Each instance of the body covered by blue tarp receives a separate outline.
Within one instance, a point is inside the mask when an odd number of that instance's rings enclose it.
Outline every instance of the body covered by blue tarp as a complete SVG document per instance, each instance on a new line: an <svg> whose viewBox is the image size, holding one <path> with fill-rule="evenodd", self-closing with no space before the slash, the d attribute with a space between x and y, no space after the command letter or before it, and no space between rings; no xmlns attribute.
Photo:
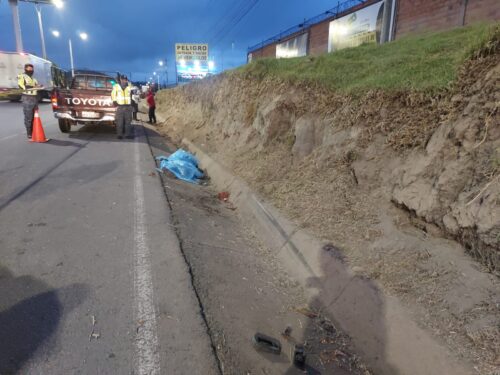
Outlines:
<svg viewBox="0 0 500 375"><path fill-rule="evenodd" d="M162 156L156 158L161 162L159 167L160 171L168 170L179 179L185 181L193 183L199 183L199 179L203 177L203 173L198 168L198 161L194 155L182 149L179 149L168 157Z"/></svg>

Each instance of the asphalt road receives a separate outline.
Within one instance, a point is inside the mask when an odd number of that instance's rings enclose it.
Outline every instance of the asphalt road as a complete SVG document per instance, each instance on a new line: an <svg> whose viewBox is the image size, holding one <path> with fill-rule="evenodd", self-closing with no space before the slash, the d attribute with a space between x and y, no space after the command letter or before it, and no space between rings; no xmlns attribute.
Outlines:
<svg viewBox="0 0 500 375"><path fill-rule="evenodd" d="M188 269L171 222L171 215L159 179L150 176L155 166L142 126L135 125L136 138L132 141L117 141L112 128L91 126L77 127L70 135L60 133L49 105L41 105L41 116L46 134L51 141L45 144L28 143L24 133L21 104L0 102L0 374L216 374L219 369Z"/></svg>

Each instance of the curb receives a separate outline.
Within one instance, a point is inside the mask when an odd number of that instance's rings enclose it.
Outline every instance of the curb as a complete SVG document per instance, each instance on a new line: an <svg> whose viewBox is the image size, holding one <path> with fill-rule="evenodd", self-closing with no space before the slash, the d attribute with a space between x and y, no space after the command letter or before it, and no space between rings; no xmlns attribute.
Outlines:
<svg viewBox="0 0 500 375"><path fill-rule="evenodd" d="M253 225L265 245L274 251L290 275L303 286L312 306L328 313L334 317L337 324L350 336L357 351L374 371L381 374L436 375L465 375L474 373L473 369L453 356L437 339L419 327L409 311L401 305L397 298L386 295L375 281L364 278L353 272L345 262L341 252L332 245L327 245L293 224L269 204L260 199L244 182L190 141L183 138L182 143L198 157L201 167L207 171L218 190L230 192L231 200L237 207L241 215Z"/></svg>

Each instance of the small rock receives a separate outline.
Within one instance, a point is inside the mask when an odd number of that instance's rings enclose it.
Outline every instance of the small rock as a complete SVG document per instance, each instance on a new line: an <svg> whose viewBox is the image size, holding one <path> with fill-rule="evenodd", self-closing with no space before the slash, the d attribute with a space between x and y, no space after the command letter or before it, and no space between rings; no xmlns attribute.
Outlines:
<svg viewBox="0 0 500 375"><path fill-rule="evenodd" d="M282 336L285 338L289 338L291 334L292 330L292 327L288 326L287 326L285 330L282 332Z"/></svg>

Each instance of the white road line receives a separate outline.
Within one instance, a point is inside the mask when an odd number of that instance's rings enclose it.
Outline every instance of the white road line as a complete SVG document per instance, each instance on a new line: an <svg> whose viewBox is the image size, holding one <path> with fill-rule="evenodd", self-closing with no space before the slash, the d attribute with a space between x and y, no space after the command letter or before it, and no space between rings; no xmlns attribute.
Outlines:
<svg viewBox="0 0 500 375"><path fill-rule="evenodd" d="M15 137L21 134L15 134L13 135L8 136L1 138L0 137L0 141L2 141L10 139Z"/></svg>
<svg viewBox="0 0 500 375"><path fill-rule="evenodd" d="M139 144L136 140L135 145L135 202L134 215L135 219L134 228L134 240L135 244L134 255L134 318L138 328L135 340L135 366L136 374L141 375L160 375L160 360L156 317L154 305L154 297L150 250L147 244L147 230L145 217L144 198L144 190L141 176Z"/></svg>

